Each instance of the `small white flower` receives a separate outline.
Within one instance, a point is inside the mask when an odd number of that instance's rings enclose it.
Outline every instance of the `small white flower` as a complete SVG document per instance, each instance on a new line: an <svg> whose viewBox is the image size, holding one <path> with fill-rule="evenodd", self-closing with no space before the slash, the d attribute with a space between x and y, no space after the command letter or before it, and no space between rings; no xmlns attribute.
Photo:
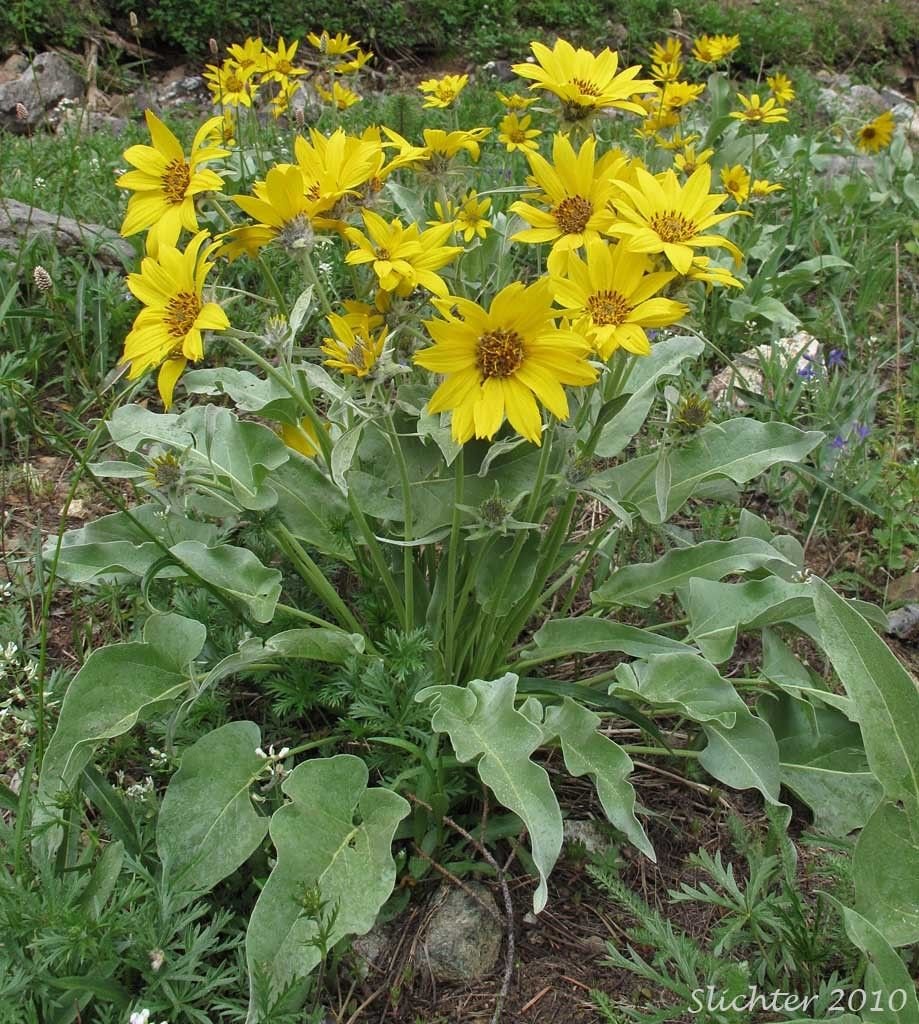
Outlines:
<svg viewBox="0 0 919 1024"><path fill-rule="evenodd" d="M138 1012L131 1013L129 1020L129 1024L148 1024L150 1015L150 1011L145 1008Z"/></svg>
<svg viewBox="0 0 919 1024"><path fill-rule="evenodd" d="M151 967L154 972L158 972L162 967L165 962L165 955L162 949L155 949L150 951L148 955L150 960Z"/></svg>

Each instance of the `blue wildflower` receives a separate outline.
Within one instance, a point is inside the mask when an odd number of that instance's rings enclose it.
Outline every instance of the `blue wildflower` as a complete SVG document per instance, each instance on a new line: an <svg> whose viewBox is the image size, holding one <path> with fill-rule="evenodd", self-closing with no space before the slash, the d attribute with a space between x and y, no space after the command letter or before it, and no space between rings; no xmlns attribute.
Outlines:
<svg viewBox="0 0 919 1024"><path fill-rule="evenodd" d="M827 360L827 366L830 368L837 368L842 366L845 361L845 355L843 351L835 348L830 350Z"/></svg>
<svg viewBox="0 0 919 1024"><path fill-rule="evenodd" d="M869 436L871 429L869 425L856 422L855 425L855 432L861 441L865 440Z"/></svg>
<svg viewBox="0 0 919 1024"><path fill-rule="evenodd" d="M847 446L847 441L840 435L836 435L830 445L833 449L840 450Z"/></svg>

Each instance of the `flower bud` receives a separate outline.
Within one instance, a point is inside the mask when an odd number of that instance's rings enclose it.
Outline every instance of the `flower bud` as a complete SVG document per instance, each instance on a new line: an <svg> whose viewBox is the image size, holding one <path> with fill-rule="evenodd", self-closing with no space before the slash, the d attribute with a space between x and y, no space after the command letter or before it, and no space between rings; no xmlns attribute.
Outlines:
<svg viewBox="0 0 919 1024"><path fill-rule="evenodd" d="M138 30L139 22L136 14L133 10L130 11L128 16L129 20L129 24L132 31L136 32Z"/></svg>
<svg viewBox="0 0 919 1024"><path fill-rule="evenodd" d="M33 270L33 280L36 287L40 292L47 292L51 290L53 286L53 282L51 277L47 270L42 265L37 265Z"/></svg>
<svg viewBox="0 0 919 1024"><path fill-rule="evenodd" d="M22 122L28 121L29 117L29 112L27 107L21 102L17 102L15 106L15 116L17 121Z"/></svg>
<svg viewBox="0 0 919 1024"><path fill-rule="evenodd" d="M210 37L208 41L208 45L211 55L217 56L219 52L219 47L217 42L215 38Z"/></svg>

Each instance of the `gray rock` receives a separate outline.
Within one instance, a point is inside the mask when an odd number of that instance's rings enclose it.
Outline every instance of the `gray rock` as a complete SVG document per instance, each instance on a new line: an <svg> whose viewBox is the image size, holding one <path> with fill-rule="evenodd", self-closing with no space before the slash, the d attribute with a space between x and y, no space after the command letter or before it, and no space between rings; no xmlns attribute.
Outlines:
<svg viewBox="0 0 919 1024"><path fill-rule="evenodd" d="M126 118L117 116L101 111L89 111L69 100L63 100L54 111L54 118L56 122L55 133L62 136L73 130L77 130L82 134L86 134L105 129L114 135L120 135L126 130L128 123Z"/></svg>
<svg viewBox="0 0 919 1024"><path fill-rule="evenodd" d="M514 80L516 76L509 61L501 60L491 60L482 65L481 70L495 79L501 82L509 82Z"/></svg>
<svg viewBox="0 0 919 1024"><path fill-rule="evenodd" d="M584 848L588 854L601 856L608 852L615 844L608 829L599 822L591 820L565 820L563 824L565 845L578 844Z"/></svg>
<svg viewBox="0 0 919 1024"><path fill-rule="evenodd" d="M466 982L481 978L493 971L498 960L504 931L496 902L490 890L482 884L473 882L465 884L483 903L495 909L495 915L491 914L475 899L462 889L446 885L442 886L433 898L434 911L427 924L421 946L420 965L429 968L436 980L447 982Z"/></svg>
<svg viewBox="0 0 919 1024"><path fill-rule="evenodd" d="M888 623L886 632L904 641L919 641L919 604L908 604L888 614Z"/></svg>
<svg viewBox="0 0 919 1024"><path fill-rule="evenodd" d="M78 100L82 98L84 91L84 81L65 59L55 52L40 53L17 79L0 84L0 127L17 132L26 133L44 122L54 123L53 112L62 99ZM25 108L25 118L17 117L17 105Z"/></svg>
<svg viewBox="0 0 919 1024"><path fill-rule="evenodd" d="M377 925L364 935L358 937L353 940L351 948L356 960L356 968L362 978L367 976L372 970L380 967L387 952L391 949L394 936L393 924Z"/></svg>
<svg viewBox="0 0 919 1024"><path fill-rule="evenodd" d="M0 66L0 83L4 83L12 81L19 78L22 73L28 68L29 63L27 57L20 53L12 53Z"/></svg>
<svg viewBox="0 0 919 1024"><path fill-rule="evenodd" d="M24 242L34 238L40 238L54 245L63 253L90 250L102 264L120 270L137 262L135 247L115 231L103 226L78 221L42 210L4 197L0 205L0 250L19 252Z"/></svg>

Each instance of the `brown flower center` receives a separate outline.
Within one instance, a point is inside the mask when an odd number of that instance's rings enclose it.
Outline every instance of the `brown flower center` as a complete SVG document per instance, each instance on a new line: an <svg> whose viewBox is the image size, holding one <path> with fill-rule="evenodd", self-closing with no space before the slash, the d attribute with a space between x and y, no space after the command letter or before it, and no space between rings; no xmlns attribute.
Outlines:
<svg viewBox="0 0 919 1024"><path fill-rule="evenodd" d="M527 141L526 133L520 129L514 129L509 132L508 135L509 140L514 143L523 143Z"/></svg>
<svg viewBox="0 0 919 1024"><path fill-rule="evenodd" d="M695 223L675 211L667 211L662 213L656 213L650 219L649 223L652 230L656 232L664 243L679 243L686 242L698 232Z"/></svg>
<svg viewBox="0 0 919 1024"><path fill-rule="evenodd" d="M245 87L245 81L237 75L229 75L225 80L226 92L231 93L238 93L244 91Z"/></svg>
<svg viewBox="0 0 919 1024"><path fill-rule="evenodd" d="M167 200L174 205L180 203L185 199L191 176L190 168L184 160L173 159L166 167L162 175L162 189Z"/></svg>
<svg viewBox="0 0 919 1024"><path fill-rule="evenodd" d="M595 325L600 326L617 326L623 323L633 308L620 293L610 290L604 290L593 294L588 298L586 307Z"/></svg>
<svg viewBox="0 0 919 1024"><path fill-rule="evenodd" d="M525 354L523 339L513 330L499 328L488 332L479 338L476 351L476 364L484 379L497 378L503 379L511 376L523 365Z"/></svg>
<svg viewBox="0 0 919 1024"><path fill-rule="evenodd" d="M170 299L166 306L164 318L164 324L169 334L177 339L183 339L192 328L201 308L200 300L196 294L187 292L180 292Z"/></svg>
<svg viewBox="0 0 919 1024"><path fill-rule="evenodd" d="M591 81L579 78L573 78L569 80L568 84L576 87L579 92L583 95L594 97L599 97L601 92L597 85Z"/></svg>
<svg viewBox="0 0 919 1024"><path fill-rule="evenodd" d="M582 196L577 195L567 197L560 202L553 212L559 228L566 234L576 234L582 232L586 227L593 213L593 207L590 201Z"/></svg>
<svg viewBox="0 0 919 1024"><path fill-rule="evenodd" d="M865 126L862 130L862 138L865 140L872 140L876 137L877 133L876 129L872 126L868 125L870 126Z"/></svg>
<svg viewBox="0 0 919 1024"><path fill-rule="evenodd" d="M318 182L314 182L305 188L305 197L311 201L319 201L321 194L321 190Z"/></svg>
<svg viewBox="0 0 919 1024"><path fill-rule="evenodd" d="M385 248L378 248L375 252L376 260L387 261L391 259L391 255L389 250Z"/></svg>

